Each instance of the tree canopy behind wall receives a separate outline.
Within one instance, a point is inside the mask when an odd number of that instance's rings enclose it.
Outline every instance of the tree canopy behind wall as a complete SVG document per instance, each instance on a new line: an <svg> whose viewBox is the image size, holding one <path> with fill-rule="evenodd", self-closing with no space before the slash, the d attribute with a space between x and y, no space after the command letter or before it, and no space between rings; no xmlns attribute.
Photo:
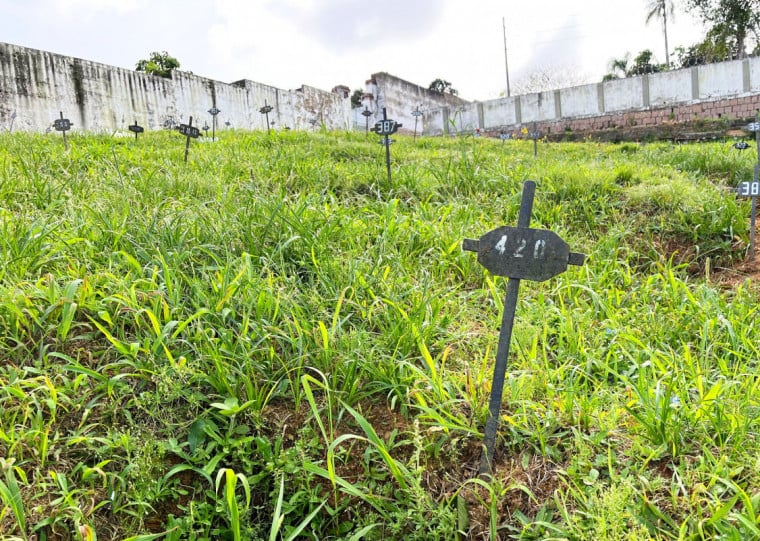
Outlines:
<svg viewBox="0 0 760 541"><path fill-rule="evenodd" d="M145 72L145 73L157 75L163 77L170 77L171 71L180 67L180 62L174 57L170 55L165 51L160 52L152 52L149 58L139 60L136 65L136 70Z"/></svg>

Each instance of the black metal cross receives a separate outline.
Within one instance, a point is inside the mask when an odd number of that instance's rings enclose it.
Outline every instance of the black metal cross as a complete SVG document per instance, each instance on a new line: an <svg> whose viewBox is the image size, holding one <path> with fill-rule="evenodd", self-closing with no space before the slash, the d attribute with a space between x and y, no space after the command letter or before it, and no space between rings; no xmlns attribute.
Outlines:
<svg viewBox="0 0 760 541"><path fill-rule="evenodd" d="M133 125L129 125L128 128L131 131L135 134L135 139L137 140L138 138L138 134L144 132L144 128L138 125L137 120L135 120Z"/></svg>
<svg viewBox="0 0 760 541"><path fill-rule="evenodd" d="M478 252L478 262L494 274L509 277L507 288L489 404L489 409L484 438L484 451L481 457L480 474L491 474L507 363L521 279L536 281L544 281L565 271L568 265L582 265L585 260L585 254L570 252L568 245L553 231L529 228L536 185L534 181L525 181L523 189L517 227L504 226L490 231L477 240L464 238L463 249Z"/></svg>
<svg viewBox="0 0 760 541"><path fill-rule="evenodd" d="M755 257L755 237L757 210L757 200L760 195L760 111L757 112L757 121L749 124L746 129L755 133L757 152L757 162L754 168L754 174L753 181L740 183L737 188L738 195L751 198L750 234L749 257L749 261L754 261Z"/></svg>
<svg viewBox="0 0 760 541"><path fill-rule="evenodd" d="M379 143L384 145L386 150L386 161L388 180L391 181L390 145L393 141L389 136L397 132L398 129L403 125L394 120L387 118L387 111L385 107L382 108L383 118L377 122L373 130L379 135L383 136L383 140Z"/></svg>
<svg viewBox="0 0 760 541"><path fill-rule="evenodd" d="M414 116L415 120L414 132L413 141L416 141L417 130L417 126L419 117L423 114L420 110L419 105L418 105L415 110L411 112L412 116Z"/></svg>
<svg viewBox="0 0 760 541"><path fill-rule="evenodd" d="M212 141L215 141L215 137L216 119L217 115L221 112L220 109L217 108L215 104L213 105L211 109L208 110L208 113L212 115Z"/></svg>
<svg viewBox="0 0 760 541"><path fill-rule="evenodd" d="M188 124L180 124L179 131L181 134L186 136L186 142L184 154L184 160L186 164L189 152L190 140L192 138L198 138L200 135L200 130L196 127L192 126L193 117L190 115Z"/></svg>
<svg viewBox="0 0 760 541"><path fill-rule="evenodd" d="M268 105L267 101L265 99L265 106L259 109L259 113L265 114L268 134L270 133L270 124L269 120L268 115L273 109L272 105Z"/></svg>
<svg viewBox="0 0 760 541"><path fill-rule="evenodd" d="M72 124L68 118L64 118L62 110L60 113L60 118L55 120L53 123L54 129L57 131L61 131L63 135L63 138L66 150L70 149L66 137L66 132L71 129Z"/></svg>

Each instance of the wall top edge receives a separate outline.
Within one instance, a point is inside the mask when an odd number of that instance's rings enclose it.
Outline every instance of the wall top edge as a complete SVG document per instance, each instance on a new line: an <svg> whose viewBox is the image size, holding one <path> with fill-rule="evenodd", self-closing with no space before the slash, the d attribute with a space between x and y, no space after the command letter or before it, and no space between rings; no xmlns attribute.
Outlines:
<svg viewBox="0 0 760 541"><path fill-rule="evenodd" d="M147 78L149 80L155 78L164 79L169 81L174 80L174 77L163 78L155 75L149 74L131 69L73 56L71 56L26 46L4 42L0 42L0 53L4 49L10 49L16 52L29 53L37 55L45 55L59 58L63 60L69 60L88 64L104 70L114 70L128 73L137 77ZM191 72L177 69L175 71L177 76L181 78L192 78L197 79L204 84L210 84L234 87L245 87L248 82L258 86L268 87L277 91L288 92L295 92L302 89L305 86L327 94L333 94L329 91L308 85L302 85L301 89L290 90L286 89L282 89L273 85L258 82L245 78L230 82L226 82L199 75Z"/></svg>

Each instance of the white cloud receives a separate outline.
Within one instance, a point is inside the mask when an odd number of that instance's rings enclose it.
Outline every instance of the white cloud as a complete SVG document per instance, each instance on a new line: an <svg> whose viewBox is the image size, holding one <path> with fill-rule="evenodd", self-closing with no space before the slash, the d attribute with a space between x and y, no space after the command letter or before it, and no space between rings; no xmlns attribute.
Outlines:
<svg viewBox="0 0 760 541"><path fill-rule="evenodd" d="M117 14L124 14L138 10L145 5L145 0L54 0L54 7L60 12L72 16L91 16L95 13L100 12L113 12Z"/></svg>

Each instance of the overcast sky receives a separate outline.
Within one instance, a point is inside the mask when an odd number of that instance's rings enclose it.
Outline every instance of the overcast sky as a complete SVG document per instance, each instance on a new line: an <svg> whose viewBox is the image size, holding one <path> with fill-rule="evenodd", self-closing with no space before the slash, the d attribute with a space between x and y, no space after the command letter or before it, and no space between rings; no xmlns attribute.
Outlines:
<svg viewBox="0 0 760 541"><path fill-rule="evenodd" d="M328 90L339 84L361 89L370 74L383 71L424 86L439 77L450 81L464 99L483 100L497 97L506 87L502 20L505 16L510 80L513 86L536 70L560 69L593 82L600 81L611 59L650 48L658 61L665 62L661 23L645 24L647 0L383 0L375 3L352 0L0 0L0 41L59 53L131 69L152 51L167 51L181 62L182 70L225 82L248 79L289 90L305 84ZM679 45L691 45L703 35L702 26L680 10L668 30L671 51Z"/></svg>

